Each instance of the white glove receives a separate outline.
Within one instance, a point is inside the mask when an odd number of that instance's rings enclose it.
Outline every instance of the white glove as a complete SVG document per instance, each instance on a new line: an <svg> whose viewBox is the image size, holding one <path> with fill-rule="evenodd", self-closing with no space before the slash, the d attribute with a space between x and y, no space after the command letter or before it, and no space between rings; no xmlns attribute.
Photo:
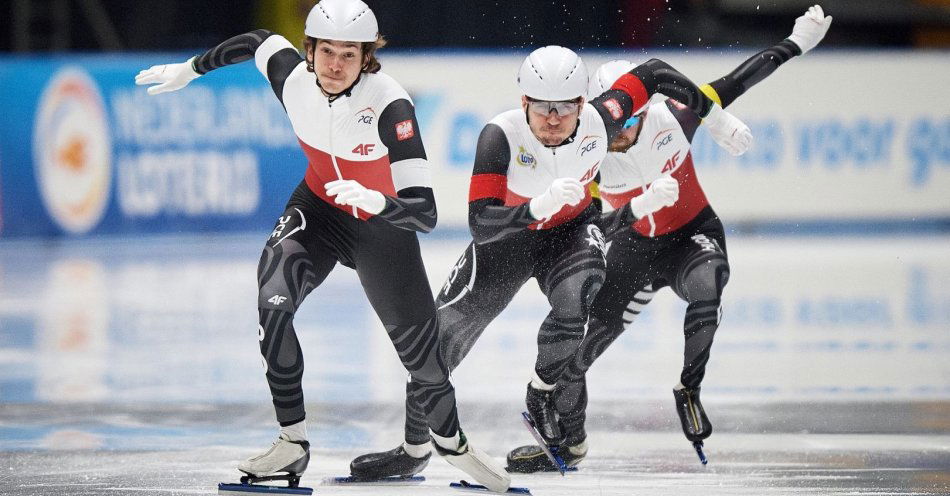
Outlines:
<svg viewBox="0 0 950 496"><path fill-rule="evenodd" d="M566 205L576 206L585 196L585 186L577 180L572 178L558 178L553 181L546 192L531 200L529 206L531 215L537 219L546 219L552 216L562 209Z"/></svg>
<svg viewBox="0 0 950 496"><path fill-rule="evenodd" d="M149 84L160 83L147 89L148 95L156 95L165 92L174 91L182 88L201 75L194 71L192 64L196 56L183 63L159 65L152 66L148 69L140 71L135 78L136 85L145 85Z"/></svg>
<svg viewBox="0 0 950 496"><path fill-rule="evenodd" d="M664 207L671 206L678 200L679 192L678 181L668 176L663 176L652 183L642 194L631 199L630 204L631 210L638 219L642 218L659 210Z"/></svg>
<svg viewBox="0 0 950 496"><path fill-rule="evenodd" d="M334 201L338 204L343 205L354 206L367 212L374 215L378 214L385 208L386 202L384 195L378 191L366 188L354 180L336 180L324 184L326 191L329 196L335 196Z"/></svg>
<svg viewBox="0 0 950 496"><path fill-rule="evenodd" d="M704 118L703 122L707 127L714 140L723 148L734 156L742 155L751 147L752 141L752 135L750 129L740 120L731 114L724 110L718 104L714 104L708 115Z"/></svg>
<svg viewBox="0 0 950 496"><path fill-rule="evenodd" d="M806 13L796 19L792 34L787 38L799 46L803 55L818 45L825 35L829 28L833 18L830 16L825 17L822 8L818 5L814 5L808 9Z"/></svg>

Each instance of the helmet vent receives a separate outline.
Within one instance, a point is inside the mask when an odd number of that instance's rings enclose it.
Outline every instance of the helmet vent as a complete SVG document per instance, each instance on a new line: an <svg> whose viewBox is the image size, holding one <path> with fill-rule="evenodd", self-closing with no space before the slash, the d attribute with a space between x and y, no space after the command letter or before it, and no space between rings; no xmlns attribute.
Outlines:
<svg viewBox="0 0 950 496"><path fill-rule="evenodd" d="M358 14L349 22L352 23L356 21L362 17L364 15L365 15L368 10L369 9L365 9Z"/></svg>
<svg viewBox="0 0 950 496"><path fill-rule="evenodd" d="M580 65L575 63L575 65L572 69L567 75L564 79L567 80L569 80L576 72L579 66Z"/></svg>
<svg viewBox="0 0 950 496"><path fill-rule="evenodd" d="M320 9L320 11L326 19L332 23L332 19L322 6L319 3L315 6Z"/></svg>
<svg viewBox="0 0 950 496"><path fill-rule="evenodd" d="M543 76L542 75L536 68L534 64L532 64L534 63L530 64L531 69L533 70L538 77L539 79L544 80Z"/></svg>

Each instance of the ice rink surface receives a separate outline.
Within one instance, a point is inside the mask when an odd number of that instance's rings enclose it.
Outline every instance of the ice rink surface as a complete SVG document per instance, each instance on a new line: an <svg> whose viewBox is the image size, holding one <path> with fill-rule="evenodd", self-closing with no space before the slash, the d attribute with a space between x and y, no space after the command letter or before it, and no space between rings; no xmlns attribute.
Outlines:
<svg viewBox="0 0 950 496"><path fill-rule="evenodd" d="M932 236L917 238L729 238L732 279L724 297L724 315L703 388L703 400L715 430L705 447L711 463L704 468L679 430L670 393L680 367L682 305L665 290L590 372L589 455L575 474L514 475L513 483L540 495L950 494L950 277L950 238ZM268 446L277 433L257 348L255 270L265 234L250 236L107 238L81 241L20 241L0 243L0 495L214 494L218 482L237 481L236 463ZM347 474L350 459L369 450L391 449L401 439L403 374L383 330L366 303L354 273L341 266L305 303L295 320L307 365L304 383L313 460L302 482L317 494L462 495L447 485L465 475L434 457L422 485L407 487L323 486L323 477ZM534 336L547 304L531 282L485 334L455 374L462 423L472 443L501 459L509 449L531 441L517 420L534 357ZM437 290L466 242L438 237L422 244L431 282Z"/></svg>

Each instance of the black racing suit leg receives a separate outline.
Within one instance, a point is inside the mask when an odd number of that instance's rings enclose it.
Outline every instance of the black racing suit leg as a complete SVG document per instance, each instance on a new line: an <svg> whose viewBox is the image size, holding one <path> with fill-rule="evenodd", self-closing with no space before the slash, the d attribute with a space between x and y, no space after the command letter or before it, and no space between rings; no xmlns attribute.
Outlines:
<svg viewBox="0 0 950 496"><path fill-rule="evenodd" d="M722 318L721 299L724 288L729 279L730 269L725 250L725 238L721 222L714 216L692 232L684 242L688 246L676 263L676 273L670 278L673 282L671 286L675 293L688 304L684 321L684 360L681 382L688 390L699 387L704 377L705 371L714 337Z"/></svg>
<svg viewBox="0 0 950 496"><path fill-rule="evenodd" d="M304 362L293 324L295 313L307 295L323 282L338 260L334 250L322 241L327 238L327 224L333 223L332 214L328 217L327 212L312 208L312 204L298 188L283 214L279 217L274 229L263 250L258 267L259 346L267 368L266 375L278 421L284 427L304 420L305 414L302 381Z"/></svg>
<svg viewBox="0 0 950 496"><path fill-rule="evenodd" d="M612 237L607 253L605 282L591 305L587 331L581 343L558 380L555 396L555 402L565 434L565 445L576 445L586 439L585 423L587 401L586 372L597 359L637 317L642 309L652 300L656 291L651 285L656 275L655 264L651 263L661 252L651 249L643 250L640 246L641 236L626 229Z"/></svg>
<svg viewBox="0 0 950 496"><path fill-rule="evenodd" d="M466 249L451 270L448 279L437 295L438 317L441 327L441 355L450 371L455 369L468 353L487 326L508 304L530 276L533 268L533 247L536 243L536 234L527 232L491 243L481 244L471 243ZM423 444L429 441L429 426L424 415L424 410L417 399L419 395L414 392L417 385L411 382L407 387L405 438L410 444Z"/></svg>
<svg viewBox="0 0 950 496"><path fill-rule="evenodd" d="M454 388L449 379L449 370L439 352L440 340L440 325L415 232L396 228L379 219L373 219L359 225L359 238L356 259L356 269L361 283L372 306L384 325L402 363L410 375L412 383L416 385L414 392L429 425L436 434L443 437L454 437L459 429Z"/></svg>

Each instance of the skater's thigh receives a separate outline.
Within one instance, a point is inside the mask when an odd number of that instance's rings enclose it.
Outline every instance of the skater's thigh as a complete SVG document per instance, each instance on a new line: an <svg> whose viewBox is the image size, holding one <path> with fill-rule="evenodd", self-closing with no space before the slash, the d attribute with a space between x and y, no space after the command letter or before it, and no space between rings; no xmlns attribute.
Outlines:
<svg viewBox="0 0 950 496"><path fill-rule="evenodd" d="M512 241L503 240L485 244L470 244L450 271L448 279L439 292L437 302L442 338L442 353L451 370L455 368L468 353L489 323L505 308L531 275L532 262L530 253L524 246Z"/></svg>
<svg viewBox="0 0 950 496"><path fill-rule="evenodd" d="M653 252L637 251L635 236L616 236L607 251L605 280L592 305L590 315L599 319L603 322L621 328L625 322L625 313L630 313L633 306L637 310L650 301L642 296L645 288L651 287L657 277L656 262Z"/></svg>
<svg viewBox="0 0 950 496"><path fill-rule="evenodd" d="M418 241L414 232L384 225L369 224L361 228L356 257L356 271L369 301L382 322L388 325L407 325L425 322L435 315L435 305L422 259Z"/></svg>
<svg viewBox="0 0 950 496"><path fill-rule="evenodd" d="M605 275L605 243L600 229L592 223L580 225L569 231L562 232L550 239L549 245L543 252L543 259L537 264L536 273L539 286L548 299L554 311L568 315L586 315L591 302L603 283Z"/></svg>
<svg viewBox="0 0 950 496"><path fill-rule="evenodd" d="M318 215L302 207L290 206L276 221L275 226L264 247L258 265L259 308L271 308L292 311L296 310L309 293L323 282L337 262L338 258L333 250L320 241Z"/></svg>
<svg viewBox="0 0 950 496"><path fill-rule="evenodd" d="M676 253L667 278L671 283L671 287L678 296L685 301L690 301L715 299L719 297L728 281L730 270L727 257L722 247L724 240L720 232L713 231L708 233L698 233L682 240L681 245Z"/></svg>

